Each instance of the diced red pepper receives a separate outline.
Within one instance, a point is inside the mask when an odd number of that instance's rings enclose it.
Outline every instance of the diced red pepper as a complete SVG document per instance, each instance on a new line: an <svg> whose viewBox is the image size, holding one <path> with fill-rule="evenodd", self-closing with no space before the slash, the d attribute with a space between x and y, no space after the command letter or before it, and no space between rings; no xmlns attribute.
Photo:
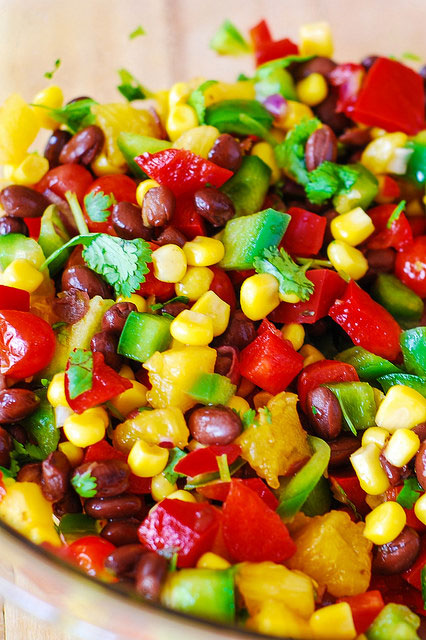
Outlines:
<svg viewBox="0 0 426 640"><path fill-rule="evenodd" d="M350 605L354 623L357 634L361 634L365 632L383 608L385 605L381 592L377 590L369 591L353 596L343 597L338 599L337 602L346 602Z"/></svg>
<svg viewBox="0 0 426 640"><path fill-rule="evenodd" d="M294 256L308 257L316 255L320 251L323 241L327 222L325 216L320 216L307 210L296 207L291 207L287 212L291 217L291 219L280 244L279 248L283 247L287 252Z"/></svg>
<svg viewBox="0 0 426 640"><path fill-rule="evenodd" d="M201 555L211 549L220 524L220 512L208 503L191 503L178 500L171 500L166 498L160 502L141 524L138 531L139 538L142 544L153 551L159 552L166 549L178 554L178 567L189 567L194 566Z"/></svg>
<svg viewBox="0 0 426 640"><path fill-rule="evenodd" d="M263 18L258 24L251 28L249 32L254 48L266 43L272 42L272 37L268 26L265 20Z"/></svg>
<svg viewBox="0 0 426 640"><path fill-rule="evenodd" d="M240 481L246 486L259 495L266 504L274 511L275 511L279 503L278 499L276 497L264 482L259 478L247 478ZM207 485L198 488L197 491L210 500L214 500L224 502L228 495L230 489L231 483L227 482L218 482Z"/></svg>
<svg viewBox="0 0 426 640"><path fill-rule="evenodd" d="M400 326L387 310L375 301L353 281L349 281L343 299L336 301L329 311L329 316L345 330L355 345L361 346L369 351L389 360L396 360L400 352L399 338L401 331Z"/></svg>
<svg viewBox="0 0 426 640"><path fill-rule="evenodd" d="M72 410L77 413L81 413L85 410L103 403L126 390L131 388L131 382L127 379L121 376L104 362L104 357L102 353L98 352L93 352L93 379L92 388L82 393L72 400L69 395L69 382L67 373L69 366L69 361L65 374L65 392L67 401Z"/></svg>
<svg viewBox="0 0 426 640"><path fill-rule="evenodd" d="M328 79L331 85L338 88L338 99L335 112L339 113L344 112L347 116L352 117L354 106L357 100L361 88L365 73L365 69L362 65L353 63L344 63L335 67L332 72L328 74Z"/></svg>
<svg viewBox="0 0 426 640"><path fill-rule="evenodd" d="M182 458L179 461L175 466L175 471L191 477L207 473L217 472L219 469L216 456L227 455L228 464L232 464L240 455L241 449L239 445L231 444L227 445L212 445L192 451Z"/></svg>
<svg viewBox="0 0 426 640"><path fill-rule="evenodd" d="M169 187L176 196L197 190L208 183L212 186L219 187L232 177L233 172L217 165L187 150L179 149L167 149L153 154L145 153L135 158L135 162L145 171L150 178L156 180L159 184Z"/></svg>
<svg viewBox="0 0 426 640"><path fill-rule="evenodd" d="M306 412L307 408L306 403L309 392L323 384L332 383L360 381L358 375L354 367L350 364L333 360L325 360L315 362L305 367L299 377L298 382L297 391L302 410Z"/></svg>
<svg viewBox="0 0 426 640"><path fill-rule="evenodd" d="M327 269L313 269L306 272L307 278L313 282L315 286L313 292L308 301L295 303L290 303L282 302L269 316L272 321L278 323L286 323L311 324L326 316L330 308L337 298L342 296L346 288L346 282L334 271Z"/></svg>
<svg viewBox="0 0 426 640"><path fill-rule="evenodd" d="M290 536L287 528L278 515L270 508L265 503L257 493L237 479L232 479L231 487L223 507L223 532L225 543L232 558L238 562L246 561L253 562L272 561L280 564L293 555L296 550L296 545ZM261 534L261 542L258 538Z"/></svg>
<svg viewBox="0 0 426 640"><path fill-rule="evenodd" d="M104 439L95 444L88 446L85 451L84 459L84 463L88 462L97 461L116 459L126 461L127 457L124 453L116 449Z"/></svg>
<svg viewBox="0 0 426 640"><path fill-rule="evenodd" d="M151 488L152 478L146 478L137 476L131 472L129 476L129 480L128 491L131 493L139 495L144 494L151 494Z"/></svg>
<svg viewBox="0 0 426 640"><path fill-rule="evenodd" d="M39 236L40 236L41 222L41 217L36 217L38 218L25 218L24 220L28 228L29 232L29 236L34 239L38 240Z"/></svg>
<svg viewBox="0 0 426 640"><path fill-rule="evenodd" d="M297 352L289 341L284 339L280 333L271 322L264 320L259 328L257 337L246 347L240 353L240 371L243 376L262 389L275 395L286 389L303 367L303 356Z"/></svg>
<svg viewBox="0 0 426 640"><path fill-rule="evenodd" d="M202 236L207 235L204 220L195 207L194 198L192 194L186 194L179 196L176 200L176 205L171 224L185 235L189 240L193 240L197 236Z"/></svg>
<svg viewBox="0 0 426 640"><path fill-rule="evenodd" d="M352 469L342 471L331 470L329 476L332 489L339 495L341 489L348 499L354 506L356 510L361 516L366 516L370 509L365 499L367 494L361 487L358 478ZM345 497L341 495L340 497Z"/></svg>
<svg viewBox="0 0 426 640"><path fill-rule="evenodd" d="M233 285L229 277L224 270L216 266L210 266L209 269L213 272L214 276L209 288L225 302L230 305L231 312L235 311L236 305L236 297Z"/></svg>
<svg viewBox="0 0 426 640"><path fill-rule="evenodd" d="M386 174L379 177L379 192L376 197L376 201L382 203L391 203L399 198L400 198L401 192L400 188L396 180L388 175Z"/></svg>
<svg viewBox="0 0 426 640"><path fill-rule="evenodd" d="M0 310L15 310L29 312L30 308L30 295L27 291L17 288L1 285L0 286Z"/></svg>
<svg viewBox="0 0 426 640"><path fill-rule="evenodd" d="M269 29L265 20L263 20L249 31L253 43L255 56L256 66L258 66L272 60L285 57L289 55L298 54L299 51L297 45L289 39L285 38L277 41L273 41Z"/></svg>
<svg viewBox="0 0 426 640"><path fill-rule="evenodd" d="M383 204L369 210L368 213L372 220L375 230L368 240L367 245L369 249L385 249L391 247L399 250L409 245L413 242L413 234L409 223L404 213L401 213L397 219L393 221L390 228L387 227L388 221L397 205L395 204Z"/></svg>
<svg viewBox="0 0 426 640"><path fill-rule="evenodd" d="M368 72L360 92L351 117L356 121L371 126L380 127L390 132L402 131L410 135L414 135L424 128L424 83L422 77L413 70L397 61L386 58L378 58Z"/></svg>

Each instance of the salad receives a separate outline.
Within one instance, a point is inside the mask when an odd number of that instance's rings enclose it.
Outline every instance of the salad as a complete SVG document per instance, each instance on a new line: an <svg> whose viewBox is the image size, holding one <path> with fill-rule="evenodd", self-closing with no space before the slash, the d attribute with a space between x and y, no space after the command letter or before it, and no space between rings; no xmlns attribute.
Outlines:
<svg viewBox="0 0 426 640"><path fill-rule="evenodd" d="M298 45L288 39L273 40L265 20L251 29L249 41L227 20L211 43L221 55L255 54L255 71L230 83L204 78L174 84L168 91L149 92L127 70L120 71L122 102L106 104L81 96L64 104L62 89L51 83L29 103L15 93L0 107L0 159L4 173L0 201L0 518L19 532L92 575L144 598L192 615L278 637L377 640L417 639L426 596L426 225L424 202L426 147L424 71L395 58L371 56L358 63L335 63L330 29L324 22L302 26ZM43 155L29 150L41 127L49 132Z"/></svg>

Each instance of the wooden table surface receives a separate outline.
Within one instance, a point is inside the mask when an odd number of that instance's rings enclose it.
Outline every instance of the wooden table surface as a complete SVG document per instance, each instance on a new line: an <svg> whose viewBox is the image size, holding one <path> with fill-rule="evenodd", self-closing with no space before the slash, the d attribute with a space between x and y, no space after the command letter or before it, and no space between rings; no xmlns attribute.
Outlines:
<svg viewBox="0 0 426 640"><path fill-rule="evenodd" d="M13 91L19 91L28 101L47 83L42 74L52 69L55 59L61 59L61 65L53 80L62 86L67 99L81 95L89 95L100 101L120 99L116 89L118 68L127 68L149 87L155 89L167 87L174 81L195 76L232 80L239 71L251 72L252 63L250 58L220 58L206 46L217 27L225 18L230 18L244 32L262 17L268 18L275 38L289 36L297 40L298 27L305 22L328 20L332 26L335 40L336 59L341 61L358 60L361 56L377 52L398 56L407 51L416 53L426 60L426 40L423 35L426 20L426 0L285 0L0 0L0 103ZM0 640L71 640L59 632L40 623L5 602L0 627ZM147 31L145 36L130 40L128 36L140 24Z"/></svg>

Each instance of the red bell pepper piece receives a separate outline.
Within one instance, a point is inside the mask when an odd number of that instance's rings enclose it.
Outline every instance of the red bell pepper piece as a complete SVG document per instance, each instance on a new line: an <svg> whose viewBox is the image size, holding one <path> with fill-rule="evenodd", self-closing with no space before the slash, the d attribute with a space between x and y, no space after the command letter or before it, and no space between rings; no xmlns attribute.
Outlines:
<svg viewBox="0 0 426 640"><path fill-rule="evenodd" d="M345 63L335 67L332 72L328 74L328 78L331 85L338 88L338 99L335 112L339 113L344 112L347 116L352 117L353 110L359 94L365 74L365 70L363 66L359 64L349 63Z"/></svg>
<svg viewBox="0 0 426 640"><path fill-rule="evenodd" d="M249 31L250 37L252 41L254 49L255 48L265 43L272 42L272 37L268 26L265 20L263 19Z"/></svg>
<svg viewBox="0 0 426 640"><path fill-rule="evenodd" d="M361 634L365 632L380 612L385 606L381 592L377 590L369 591L353 596L338 598L337 603L346 602L350 605L354 623L357 634Z"/></svg>
<svg viewBox="0 0 426 640"><path fill-rule="evenodd" d="M240 374L262 389L275 395L286 389L303 367L303 356L297 352L289 341L284 339L280 333L271 322L264 320L259 328L257 337L246 347L240 352Z"/></svg>
<svg viewBox="0 0 426 640"><path fill-rule="evenodd" d="M422 235L416 237L411 245L406 247L398 253L395 265L395 274L402 282L416 293L422 298L426 298L426 235Z"/></svg>
<svg viewBox="0 0 426 640"><path fill-rule="evenodd" d="M414 529L419 532L426 532L426 526L416 516L414 511L414 507L410 509L403 507L406 514L406 525ZM399 494L403 488L403 485L394 487L390 487L386 492L386 499L396 501Z"/></svg>
<svg viewBox="0 0 426 640"><path fill-rule="evenodd" d="M278 515L268 507L259 495L254 491L237 479L232 479L231 487L223 507L223 534L225 543L232 558L237 562L245 561L256 562L269 561L281 563L293 555L296 550L296 546L290 536L287 528ZM261 542L258 535L262 537Z"/></svg>
<svg viewBox="0 0 426 640"><path fill-rule="evenodd" d="M103 403L126 390L131 388L131 382L127 379L121 376L104 362L104 357L102 353L98 352L93 352L93 379L92 388L82 393L72 400L69 395L69 382L67 373L69 366L69 361L65 374L65 392L67 401L72 410L77 413L81 413L85 410Z"/></svg>
<svg viewBox="0 0 426 640"><path fill-rule="evenodd" d="M291 219L279 247L283 247L287 252L294 256L308 257L316 255L320 251L323 241L327 222L325 217L316 214L304 209L296 207L291 207L288 211Z"/></svg>
<svg viewBox="0 0 426 640"><path fill-rule="evenodd" d="M307 409L306 405L307 397L310 391L324 384L329 383L350 382L359 381L358 375L354 367L350 364L333 360L329 360L325 359L311 364L304 368L298 379L297 391L302 409L305 413Z"/></svg>
<svg viewBox="0 0 426 640"><path fill-rule="evenodd" d="M395 360L400 352L399 338L401 331L400 326L387 310L375 301L353 281L349 281L343 299L336 301L329 311L329 316L343 328L355 344L361 346L375 354L390 360Z"/></svg>
<svg viewBox="0 0 426 640"><path fill-rule="evenodd" d="M278 323L288 323L311 324L326 316L331 306L337 299L343 295L346 287L346 282L334 271L327 269L313 269L306 272L307 278L313 282L315 286L314 290L308 301L291 304L283 301L269 316L272 321Z"/></svg>
<svg viewBox="0 0 426 640"><path fill-rule="evenodd" d="M209 269L213 272L214 276L209 288L219 297L228 304L229 304L232 312L234 312L236 308L236 297L233 285L230 278L222 268L215 266L210 266Z"/></svg>
<svg viewBox="0 0 426 640"><path fill-rule="evenodd" d="M217 472L219 469L216 456L227 455L228 464L232 464L240 455L241 449L239 445L231 444L227 445L212 445L192 451L182 458L179 461L175 466L175 471L191 477L207 473Z"/></svg>
<svg viewBox="0 0 426 640"><path fill-rule="evenodd" d="M212 186L219 187L232 177L233 172L217 165L187 150L179 149L167 149L153 154L145 153L135 158L135 162L145 171L150 178L171 189L176 196L197 190L208 183Z"/></svg>
<svg viewBox="0 0 426 640"><path fill-rule="evenodd" d="M360 515L365 516L371 510L365 500L366 496L366 492L361 487L358 479L353 470L348 470L340 471L332 470L329 475L329 479L333 490L337 495L341 494L340 497L345 498L341 493L342 490L347 498L354 506L356 510Z"/></svg>
<svg viewBox="0 0 426 640"><path fill-rule="evenodd" d="M266 504L274 511L275 511L279 503L279 501L265 483L259 478L247 478L240 481L246 486L259 495ZM228 495L231 484L230 482L218 482L207 485L198 488L197 491L210 500L214 500L224 502Z"/></svg>
<svg viewBox="0 0 426 640"><path fill-rule="evenodd" d="M369 210L368 213L372 220L375 230L368 240L367 245L369 249L385 249L391 247L400 250L409 245L413 242L413 234L409 223L404 213L401 213L397 219L393 221L390 228L387 227L388 221L397 205L393 204L383 204Z"/></svg>
<svg viewBox="0 0 426 640"><path fill-rule="evenodd" d="M391 203L394 201L400 199L401 191L399 186L395 179L386 174L379 177L379 192L376 197L376 201L382 203Z"/></svg>
<svg viewBox="0 0 426 640"><path fill-rule="evenodd" d="M378 58L368 72L360 92L351 117L356 121L371 126L380 127L390 132L402 131L410 135L416 135L424 126L424 85L422 77L416 72L399 62L386 58Z"/></svg>
<svg viewBox="0 0 426 640"><path fill-rule="evenodd" d="M175 284L163 282L157 279L154 274L154 267L152 262L147 264L149 271L145 275L145 281L140 284L139 288L135 293L144 297L154 295L157 301L164 302L174 297L175 295ZM160 246L155 243L149 242L151 250L154 251Z"/></svg>
<svg viewBox="0 0 426 640"><path fill-rule="evenodd" d="M29 236L34 239L38 240L39 236L40 236L41 222L41 217L37 217L39 218L24 218L24 220L28 228L29 232Z"/></svg>
<svg viewBox="0 0 426 640"><path fill-rule="evenodd" d="M171 222L174 227L180 231L190 240L194 239L197 236L202 236L207 235L204 220L195 207L194 199L192 194L186 194L179 196L176 200L176 205L174 214Z"/></svg>
<svg viewBox="0 0 426 640"><path fill-rule="evenodd" d="M138 531L139 538L142 544L153 551L158 552L165 549L178 554L178 567L189 567L194 566L201 555L211 549L220 524L220 512L208 503L190 503L178 500L171 500L166 498L160 502L141 524Z"/></svg>
<svg viewBox="0 0 426 640"><path fill-rule="evenodd" d="M263 20L249 31L253 43L255 56L256 66L263 64L271 60L284 57L295 54L297 55L299 51L297 45L289 39L285 38L277 41L273 41L269 29L265 20Z"/></svg>
<svg viewBox="0 0 426 640"><path fill-rule="evenodd" d="M0 286L0 310L15 310L29 312L30 308L30 295L27 291L17 288L1 285Z"/></svg>

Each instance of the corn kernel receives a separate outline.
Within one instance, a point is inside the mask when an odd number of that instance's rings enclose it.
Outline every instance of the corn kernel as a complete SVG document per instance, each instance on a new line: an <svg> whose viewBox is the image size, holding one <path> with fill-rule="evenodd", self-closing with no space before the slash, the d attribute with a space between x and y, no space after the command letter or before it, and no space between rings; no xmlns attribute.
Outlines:
<svg viewBox="0 0 426 640"><path fill-rule="evenodd" d="M163 473L155 475L152 479L151 484L151 494L153 499L157 502L159 502L169 496L173 492L177 491L177 483L172 483L165 477Z"/></svg>
<svg viewBox="0 0 426 640"><path fill-rule="evenodd" d="M402 506L398 503L394 501L388 501L382 503L367 515L365 519L365 523L364 536L377 545L381 545L386 544L394 540L402 531L406 523L406 514Z"/></svg>
<svg viewBox="0 0 426 640"><path fill-rule="evenodd" d="M336 240L340 240L352 246L355 246L365 241L374 231L374 226L369 214L368 216L360 206L346 213L340 215L333 219L331 223L330 229L333 236Z"/></svg>
<svg viewBox="0 0 426 640"><path fill-rule="evenodd" d="M302 103L291 100L287 100L287 108L284 115L275 120L275 126L281 129L289 130L293 128L305 119L310 119L313 117L313 113L310 107Z"/></svg>
<svg viewBox="0 0 426 640"><path fill-rule="evenodd" d="M116 302L128 302L133 303L137 307L137 311L142 313L147 311L147 303L145 299L141 296L133 293L128 297L123 296L119 296L116 298Z"/></svg>
<svg viewBox="0 0 426 640"><path fill-rule="evenodd" d="M147 388L141 383L135 380L131 380L132 387L119 394L110 400L111 405L115 407L119 413L125 416L132 411L141 407L146 406L147 402L146 396Z"/></svg>
<svg viewBox="0 0 426 640"><path fill-rule="evenodd" d="M417 518L425 525L426 525L426 493L423 493L423 494L416 502L414 506L414 512Z"/></svg>
<svg viewBox="0 0 426 640"><path fill-rule="evenodd" d="M195 127L199 124L197 115L194 109L189 104L178 104L170 110L167 118L166 127L167 132L170 139L173 142L179 138L184 132Z"/></svg>
<svg viewBox="0 0 426 640"><path fill-rule="evenodd" d="M77 467L82 463L84 456L84 450L80 447L79 447L68 441L64 441L58 445L58 449L66 456L72 467Z"/></svg>
<svg viewBox="0 0 426 640"><path fill-rule="evenodd" d="M315 55L328 57L332 57L333 53L333 44L330 26L326 21L319 22L302 25L299 32L299 51L302 56Z"/></svg>
<svg viewBox="0 0 426 640"><path fill-rule="evenodd" d="M342 602L323 607L314 612L310 618L309 623L315 639L334 640L354 640L357 634L355 628L351 608L347 602Z"/></svg>
<svg viewBox="0 0 426 640"><path fill-rule="evenodd" d="M223 258L225 251L223 243L219 240L213 238L202 236L197 236L192 241L184 243L183 250L187 259L188 265L192 266L207 267L216 264Z"/></svg>
<svg viewBox="0 0 426 640"><path fill-rule="evenodd" d="M323 75L319 73L312 73L297 83L296 90L300 101L310 106L315 106L322 102L327 97L328 91L328 85Z"/></svg>
<svg viewBox="0 0 426 640"><path fill-rule="evenodd" d="M126 172L127 165L118 166L112 163L108 155L104 152L100 152L95 158L90 165L92 170L96 176L100 177L110 175L122 174Z"/></svg>
<svg viewBox="0 0 426 640"><path fill-rule="evenodd" d="M266 406L269 401L274 397L271 393L265 391L261 391L259 392L253 396L253 401L254 407L256 411Z"/></svg>
<svg viewBox="0 0 426 640"><path fill-rule="evenodd" d="M196 498L188 491L182 490L177 490L167 496L168 499L174 499L182 501L191 503L195 503L196 502Z"/></svg>
<svg viewBox="0 0 426 640"><path fill-rule="evenodd" d="M369 444L373 443L381 450L385 445L390 436L389 432L387 430L380 427L370 427L363 432L362 441L362 446L365 447Z"/></svg>
<svg viewBox="0 0 426 640"><path fill-rule="evenodd" d="M175 291L177 296L184 296L188 297L190 301L197 301L202 295L208 291L214 277L213 271L206 267L195 267L189 266L185 275L182 280L175 285Z"/></svg>
<svg viewBox="0 0 426 640"><path fill-rule="evenodd" d="M375 444L371 443L366 446L363 446L350 456L351 463L359 480L361 488L367 493L371 495L379 495L388 489L389 485L389 481L387 476L380 463L379 458L381 451Z"/></svg>
<svg viewBox="0 0 426 640"><path fill-rule="evenodd" d="M188 150L206 159L208 158L208 155L220 133L217 128L209 125L202 125L193 128L186 131L174 142L173 147L179 149L183 149Z"/></svg>
<svg viewBox="0 0 426 640"><path fill-rule="evenodd" d="M63 93L60 87L52 85L47 87L35 95L32 101L32 107L41 127L48 129L54 129L59 126L57 121L50 117L49 110L59 108L62 106L64 98ZM41 105L38 107L33 105ZM47 109L43 107L48 107L49 109Z"/></svg>
<svg viewBox="0 0 426 640"><path fill-rule="evenodd" d="M327 252L328 257L334 268L338 271L343 272L351 278L357 280L364 276L368 269L368 263L361 251L340 240L335 240L328 245Z"/></svg>
<svg viewBox="0 0 426 640"><path fill-rule="evenodd" d="M249 404L242 396L235 395L230 398L226 405L227 406L243 415L243 414L251 408Z"/></svg>
<svg viewBox="0 0 426 640"><path fill-rule="evenodd" d="M131 449L127 461L132 473L139 477L152 477L161 473L167 465L169 455L168 450L157 445L152 445L142 440L137 440Z"/></svg>
<svg viewBox="0 0 426 640"><path fill-rule="evenodd" d="M389 172L388 167L392 160L397 149L404 147L407 141L407 134L400 132L387 133L371 141L364 150L361 157L361 163L374 174L381 174Z"/></svg>
<svg viewBox="0 0 426 640"><path fill-rule="evenodd" d="M162 282L173 283L177 283L183 279L187 270L187 261L185 253L178 245L172 244L166 244L156 249L152 254L152 260L154 268L154 274L156 278Z"/></svg>
<svg viewBox="0 0 426 640"><path fill-rule="evenodd" d="M404 385L395 385L389 389L377 412L375 420L377 425L386 429L391 433L400 428L411 429L419 423L426 421L426 399L420 393L413 389Z"/></svg>
<svg viewBox="0 0 426 640"><path fill-rule="evenodd" d="M49 163L46 158L36 153L29 153L18 166L11 168L9 178L16 184L27 186L37 183L45 174L49 169Z"/></svg>
<svg viewBox="0 0 426 640"><path fill-rule="evenodd" d="M303 364L303 368L311 364L325 359L325 357L318 349L311 345L305 344L300 348L299 352L303 357L304 359Z"/></svg>
<svg viewBox="0 0 426 640"><path fill-rule="evenodd" d="M264 318L276 308L280 304L278 280L273 275L266 273L256 274L245 279L241 287L240 296L241 309L246 316L254 321L260 320Z"/></svg>
<svg viewBox="0 0 426 640"><path fill-rule="evenodd" d="M105 431L109 421L106 411L100 407L86 409L83 413L79 414L74 413L64 421L64 434L71 443L78 447L86 447L96 443L103 439L105 435Z"/></svg>
<svg viewBox="0 0 426 640"><path fill-rule="evenodd" d="M209 316L189 310L184 310L175 317L170 326L170 334L178 341L188 345L197 346L206 346L213 340L213 321Z"/></svg>
<svg viewBox="0 0 426 640"><path fill-rule="evenodd" d="M408 429L401 428L394 432L386 446L383 453L386 459L393 465L397 467L402 467L408 463L414 456L417 452L420 446L420 440L418 435L414 432Z"/></svg>
<svg viewBox="0 0 426 640"><path fill-rule="evenodd" d="M51 405L55 408L59 406L69 406L66 398L65 391L65 372L61 372L54 375L49 385L47 392L47 398Z"/></svg>
<svg viewBox="0 0 426 640"><path fill-rule="evenodd" d="M150 179L142 180L137 187L136 192L136 200L139 206L142 207L144 198L146 194L150 189L155 188L160 186L158 182L154 180ZM147 224L147 221L144 221L144 224Z"/></svg>
<svg viewBox="0 0 426 640"><path fill-rule="evenodd" d="M185 104L189 97L190 93L190 89L188 83L182 82L177 82L171 87L168 93L168 106L171 111L174 107L179 104Z"/></svg>
<svg viewBox="0 0 426 640"><path fill-rule="evenodd" d="M199 558L196 564L196 568L201 568L219 570L226 569L230 567L231 565L226 559L214 553L210 552L206 552Z"/></svg>
<svg viewBox="0 0 426 640"><path fill-rule="evenodd" d="M290 323L285 325L281 328L281 332L284 338L290 341L297 352L303 345L305 338L305 331L302 324Z"/></svg>
<svg viewBox="0 0 426 640"><path fill-rule="evenodd" d="M12 287L22 289L32 294L41 284L43 280L43 276L38 269L35 268L32 263L25 259L15 259L6 267L2 275L2 284Z"/></svg>
<svg viewBox="0 0 426 640"><path fill-rule="evenodd" d="M230 305L224 301L213 291L209 290L198 299L192 307L191 310L208 316L212 319L213 325L213 333L215 337L221 335L226 329L229 323L230 311Z"/></svg>
<svg viewBox="0 0 426 640"><path fill-rule="evenodd" d="M134 373L130 366L128 365L122 365L122 366L119 371L120 376L130 380L134 380L135 378Z"/></svg>
<svg viewBox="0 0 426 640"><path fill-rule="evenodd" d="M273 147L267 142L263 141L257 143L252 147L251 151L251 155L254 155L260 158L271 170L270 184L274 184L280 180L281 176L281 171L277 163Z"/></svg>

